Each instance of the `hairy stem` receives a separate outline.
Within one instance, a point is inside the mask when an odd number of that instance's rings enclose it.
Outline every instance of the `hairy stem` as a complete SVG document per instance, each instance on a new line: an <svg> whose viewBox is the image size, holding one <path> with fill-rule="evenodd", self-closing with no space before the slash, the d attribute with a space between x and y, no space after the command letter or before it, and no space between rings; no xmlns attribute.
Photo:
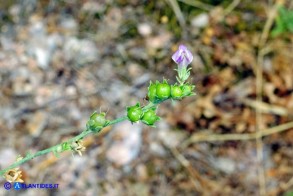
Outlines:
<svg viewBox="0 0 293 196"><path fill-rule="evenodd" d="M59 144L56 145L43 150L37 152L33 154L28 153L24 158L12 164L8 167L0 171L0 175L4 175L8 170L15 168L19 166L36 157L47 154L51 152L56 152L57 148L61 145ZM90 129L86 129L78 135L64 142L70 143L69 144L75 141L82 139L88 135L94 133L98 133ZM121 117L111 121L108 123L102 128L104 128L111 125L119 123L123 121L128 120L128 117L126 116L122 116L124 117ZM155 107L160 103L151 103L150 101L150 103L142 108L143 111L145 111L151 108ZM102 129L98 131L99 133Z"/></svg>

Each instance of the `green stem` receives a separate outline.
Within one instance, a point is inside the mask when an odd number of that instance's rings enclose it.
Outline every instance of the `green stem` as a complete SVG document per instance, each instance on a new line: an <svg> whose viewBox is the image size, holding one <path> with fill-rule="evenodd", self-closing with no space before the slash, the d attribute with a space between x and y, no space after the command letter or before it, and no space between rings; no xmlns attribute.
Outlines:
<svg viewBox="0 0 293 196"><path fill-rule="evenodd" d="M8 167L0 171L0 175L4 175L8 170L15 168L36 157L47 154L51 152L56 152L57 148L61 145L59 144L49 148L39 151L34 154L28 154L22 159L12 164ZM64 142L66 142L70 144L75 141L82 139L88 135L93 133L97 133L89 129L86 129L78 135ZM105 127L118 123L122 122L123 121L128 120L128 118L127 116L123 116L123 117L118 118L109 122ZM151 108L155 107L160 103L149 103L149 104L143 107L143 111L145 111ZM64 143L63 141L62 143Z"/></svg>

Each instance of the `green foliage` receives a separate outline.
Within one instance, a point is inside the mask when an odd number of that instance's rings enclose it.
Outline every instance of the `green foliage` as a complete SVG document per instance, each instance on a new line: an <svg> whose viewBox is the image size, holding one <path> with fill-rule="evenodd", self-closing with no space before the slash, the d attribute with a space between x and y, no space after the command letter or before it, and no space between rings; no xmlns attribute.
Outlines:
<svg viewBox="0 0 293 196"><path fill-rule="evenodd" d="M281 6L278 11L278 16L276 17L275 26L271 33L272 36L274 37L284 33L293 33L293 11L291 10L286 9L285 7Z"/></svg>
<svg viewBox="0 0 293 196"><path fill-rule="evenodd" d="M282 196L293 196L293 191L289 191L291 192L287 192Z"/></svg>

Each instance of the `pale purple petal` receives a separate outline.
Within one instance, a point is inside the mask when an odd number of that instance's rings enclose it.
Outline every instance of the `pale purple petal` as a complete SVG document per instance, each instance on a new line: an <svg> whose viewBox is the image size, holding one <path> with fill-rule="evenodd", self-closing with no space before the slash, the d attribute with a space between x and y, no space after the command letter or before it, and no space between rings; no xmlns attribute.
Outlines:
<svg viewBox="0 0 293 196"><path fill-rule="evenodd" d="M172 56L173 61L178 64L179 63L181 63L183 59L182 56L182 49L181 51L180 49L176 51Z"/></svg>
<svg viewBox="0 0 293 196"><path fill-rule="evenodd" d="M192 62L193 58L193 57L192 53L188 50L186 46L182 45L180 45L178 50L173 54L172 58L175 63L178 64L179 68L186 67Z"/></svg>
<svg viewBox="0 0 293 196"><path fill-rule="evenodd" d="M181 44L179 47L179 50L186 51L184 50L188 50L186 46Z"/></svg>

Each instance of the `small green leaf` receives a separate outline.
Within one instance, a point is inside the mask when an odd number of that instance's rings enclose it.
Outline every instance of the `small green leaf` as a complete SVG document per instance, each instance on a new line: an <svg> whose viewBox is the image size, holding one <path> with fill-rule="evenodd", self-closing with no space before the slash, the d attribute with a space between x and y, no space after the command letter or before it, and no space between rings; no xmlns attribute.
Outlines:
<svg viewBox="0 0 293 196"><path fill-rule="evenodd" d="M66 151L71 149L70 144L67 143L69 142L66 142L62 143L62 151Z"/></svg>

